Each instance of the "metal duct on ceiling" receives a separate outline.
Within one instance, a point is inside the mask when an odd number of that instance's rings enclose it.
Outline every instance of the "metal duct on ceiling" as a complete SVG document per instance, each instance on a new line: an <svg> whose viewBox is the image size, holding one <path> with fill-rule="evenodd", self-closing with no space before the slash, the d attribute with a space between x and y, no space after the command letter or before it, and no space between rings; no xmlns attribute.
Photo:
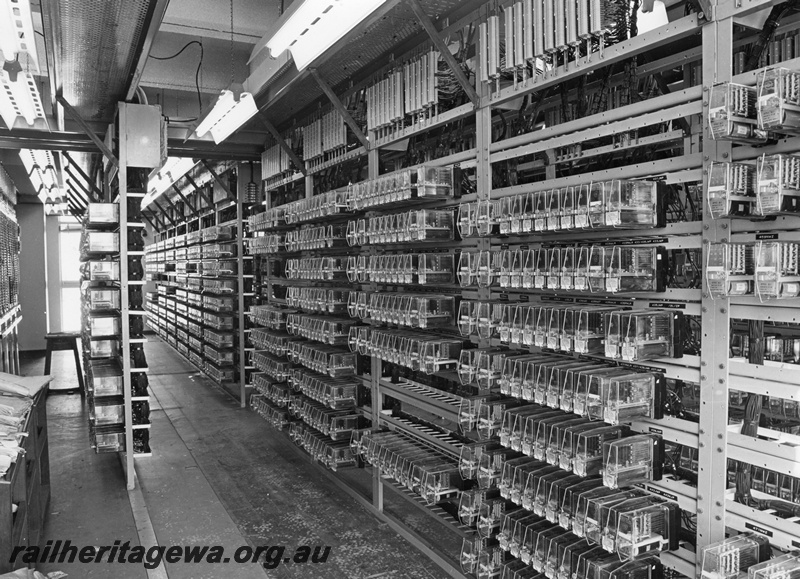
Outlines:
<svg viewBox="0 0 800 579"><path fill-rule="evenodd" d="M58 2L58 11L60 18L61 46L59 78L63 96L77 110L84 120L109 122L113 119L116 103L124 99L138 61L158 0L107 0L97 1L75 0L49 0Z"/></svg>

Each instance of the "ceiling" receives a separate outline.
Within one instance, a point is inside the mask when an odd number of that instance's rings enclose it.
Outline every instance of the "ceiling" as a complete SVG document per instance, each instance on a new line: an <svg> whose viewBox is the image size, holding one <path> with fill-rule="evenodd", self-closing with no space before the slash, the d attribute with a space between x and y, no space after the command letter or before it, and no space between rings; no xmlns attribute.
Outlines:
<svg viewBox="0 0 800 579"><path fill-rule="evenodd" d="M53 95L61 94L88 126L102 138L114 116L117 101L137 100L159 105L170 121L170 147L179 146L184 156L213 158L242 153L253 157L263 150L265 131L259 120L253 119L218 148L206 141L185 140L198 119L209 111L221 90L244 81L250 73L248 62L255 46L264 45L264 37L293 0L24 0L31 2L40 70L37 83L48 119L30 128L20 119L8 130L0 127L0 161L15 181L23 202L39 202L13 147L42 148L77 143L81 152L72 152L72 159L88 174L95 176L102 160L79 123L53 100ZM389 0L314 63L323 79L339 93L367 77L374 68L429 41L405 0ZM282 67L255 97L262 113L279 128L328 102L308 70L300 72L291 64ZM424 12L440 27L454 23L484 4L486 0L419 0Z"/></svg>
<svg viewBox="0 0 800 579"><path fill-rule="evenodd" d="M247 62L253 47L281 11L281 0L30 0L36 36L40 75L36 78L48 121L29 127L19 118L11 131L21 133L20 129L36 129L43 132L42 139L49 131L83 132L80 126L54 102L53 95L60 92L89 126L102 138L114 115L117 101L136 99L135 86L141 87L148 102L162 105L164 114L178 122L197 118L211 108L219 92L234 82L241 83L248 75ZM0 161L16 184L22 202L38 202L33 186L15 150L0 148ZM89 174L98 167L100 154L78 153L70 155ZM232 142L263 143L263 135L243 133ZM163 60L147 57L170 57L191 41L196 41L173 59ZM231 32L231 10L233 14L233 36Z"/></svg>

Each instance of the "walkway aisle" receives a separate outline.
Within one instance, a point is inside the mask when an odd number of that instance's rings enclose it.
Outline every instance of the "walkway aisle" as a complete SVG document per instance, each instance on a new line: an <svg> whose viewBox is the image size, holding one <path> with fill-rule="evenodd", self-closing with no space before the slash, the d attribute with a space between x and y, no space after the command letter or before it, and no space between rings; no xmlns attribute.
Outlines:
<svg viewBox="0 0 800 579"><path fill-rule="evenodd" d="M44 532L44 540L67 540L78 546L113 544L114 540L129 541L132 546L139 546L139 538L125 487L125 482L119 458L116 454L96 454L90 447L88 428L88 405L81 405L80 394L53 393L47 399L49 454L51 481L51 496ZM72 564L55 562L37 566L41 572L63 571L73 579L146 579L146 573L141 565L97 564L81 564L76 561ZM77 388L77 380L72 352L55 352L51 371L58 388ZM44 354L40 356L21 356L22 375L42 375L44 368Z"/></svg>
<svg viewBox="0 0 800 579"><path fill-rule="evenodd" d="M445 575L413 547L367 511L337 489L290 446L287 438L277 433L250 409L242 409L229 395L203 377L158 339L146 345L150 371L153 457L137 460L137 474L146 510L145 517L134 518L118 455L96 454L89 446L87 405L82 405L78 394L51 394L48 403L52 494L44 540L70 540L73 545L111 545L115 540L148 546L148 524L159 545L223 545L228 557L240 546L285 545L289 556L300 545L331 546L330 556L325 564L283 565L269 571L256 564L169 564L149 574L138 564L40 564L39 571L65 571L71 578L160 579L272 578L279 579L315 578L328 579L443 579ZM72 357L55 355L53 373L59 389L77 385ZM42 356L25 356L22 374L42 374Z"/></svg>
<svg viewBox="0 0 800 579"><path fill-rule="evenodd" d="M299 545L331 545L330 557L324 565L288 565L266 572L269 577L281 578L370 579L438 579L446 576L414 548L371 514L337 489L291 448L286 437L277 433L250 409L243 409L227 394L196 373L161 374L162 369L192 368L165 344L157 341L146 345L151 370L150 377L151 390L162 406L153 421L163 412L192 455L184 458L187 463L195 462L240 530L252 545L287 545L287 553ZM147 461L140 461L138 472L156 531L161 541L160 528L175 514L166 502L167 513L157 513L159 499L151 496L167 490L154 491L156 478L150 473ZM184 465L177 451L163 448L158 428L154 423L153 442L156 453L170 453L169 463L175 461L174 470L164 480L196 476L190 466Z"/></svg>

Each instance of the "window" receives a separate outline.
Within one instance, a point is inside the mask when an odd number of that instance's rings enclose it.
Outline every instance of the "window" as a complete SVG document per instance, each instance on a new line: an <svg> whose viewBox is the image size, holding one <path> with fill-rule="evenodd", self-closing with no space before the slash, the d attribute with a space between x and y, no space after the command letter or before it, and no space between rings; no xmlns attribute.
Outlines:
<svg viewBox="0 0 800 579"><path fill-rule="evenodd" d="M80 262L79 258L80 252L80 231L74 230L61 230L59 238L60 288L61 304L61 331L67 332L80 331L81 327L80 284Z"/></svg>

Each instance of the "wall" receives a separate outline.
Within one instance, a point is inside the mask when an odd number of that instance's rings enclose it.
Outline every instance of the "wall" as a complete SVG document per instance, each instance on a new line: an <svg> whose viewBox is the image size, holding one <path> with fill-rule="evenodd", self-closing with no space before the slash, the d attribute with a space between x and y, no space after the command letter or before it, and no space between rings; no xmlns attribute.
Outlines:
<svg viewBox="0 0 800 579"><path fill-rule="evenodd" d="M20 279L20 299L23 319L19 327L19 346L21 351L34 350L43 350L46 346L44 337L48 330L47 281L47 272L45 220L42 204L19 204L15 207L21 231Z"/></svg>
<svg viewBox="0 0 800 579"><path fill-rule="evenodd" d="M49 287L47 299L49 306L48 310L49 314L49 332L57 332L61 331L61 309L59 256L59 228L58 217L52 216L46 218L46 233L48 241L47 248L47 278L49 282Z"/></svg>

